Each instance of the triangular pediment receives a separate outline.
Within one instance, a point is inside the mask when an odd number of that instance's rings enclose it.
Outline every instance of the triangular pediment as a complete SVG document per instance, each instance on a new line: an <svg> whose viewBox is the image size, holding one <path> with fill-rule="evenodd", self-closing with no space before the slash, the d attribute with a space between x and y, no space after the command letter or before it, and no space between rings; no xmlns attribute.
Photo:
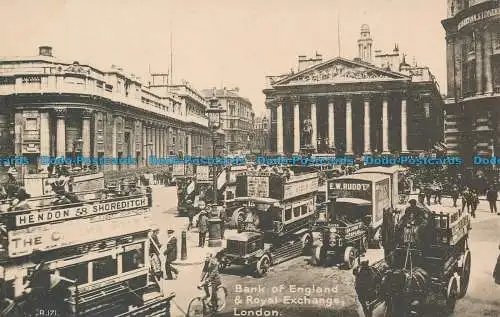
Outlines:
<svg viewBox="0 0 500 317"><path fill-rule="evenodd" d="M331 60L310 67L295 74L290 75L284 78L280 78L273 82L271 86L285 86L302 85L325 84L360 82L381 81L391 81L408 80L411 78L403 74L390 71L362 62L353 61L338 57Z"/></svg>

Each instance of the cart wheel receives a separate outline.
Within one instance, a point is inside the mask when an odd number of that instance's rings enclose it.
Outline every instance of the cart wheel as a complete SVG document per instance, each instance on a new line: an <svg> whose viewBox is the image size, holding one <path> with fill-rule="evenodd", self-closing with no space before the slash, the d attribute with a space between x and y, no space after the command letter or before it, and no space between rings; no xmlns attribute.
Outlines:
<svg viewBox="0 0 500 317"><path fill-rule="evenodd" d="M313 265L318 266L322 265L324 262L325 258L325 254L323 246L314 246L312 252L311 261Z"/></svg>
<svg viewBox="0 0 500 317"><path fill-rule="evenodd" d="M217 306L216 310L217 312L221 312L226 306L227 294L227 290L226 288L222 286L218 286L216 291L217 301Z"/></svg>
<svg viewBox="0 0 500 317"><path fill-rule="evenodd" d="M270 266L271 266L271 261L268 255L266 254L260 258L256 264L256 266L255 273L256 277L262 277L266 275Z"/></svg>
<svg viewBox="0 0 500 317"><path fill-rule="evenodd" d="M344 265L346 269L350 269L354 267L356 260L358 256L358 251L356 248L349 246L345 249L344 254Z"/></svg>
<svg viewBox="0 0 500 317"><path fill-rule="evenodd" d="M471 252L468 250L466 250L463 256L461 268L461 271L459 272L460 280L460 291L458 295L458 298L463 298L466 294L468 287L470 278L471 264Z"/></svg>
<svg viewBox="0 0 500 317"><path fill-rule="evenodd" d="M205 314L205 309L203 301L201 297L197 297L193 299L192 299L188 305L188 308L186 313L187 317L203 317Z"/></svg>
<svg viewBox="0 0 500 317"><path fill-rule="evenodd" d="M445 307L445 313L448 314L452 313L454 310L457 299L458 296L460 291L460 286L459 288L460 283L459 278L455 275L450 278L447 289L446 294Z"/></svg>
<svg viewBox="0 0 500 317"><path fill-rule="evenodd" d="M301 240L303 244L303 255L309 255L311 250L312 244L312 238L310 234L308 233L307 233L302 236Z"/></svg>

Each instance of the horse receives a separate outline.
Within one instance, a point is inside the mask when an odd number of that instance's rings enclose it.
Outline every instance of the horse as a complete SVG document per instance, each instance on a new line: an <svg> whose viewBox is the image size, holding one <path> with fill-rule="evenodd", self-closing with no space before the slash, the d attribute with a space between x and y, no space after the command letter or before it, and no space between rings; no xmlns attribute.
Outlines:
<svg viewBox="0 0 500 317"><path fill-rule="evenodd" d="M365 317L372 317L373 310L383 302L383 298L382 289L384 276L389 268L387 264L384 260L381 260L368 267L368 261L361 262L359 266L352 271L355 276L355 289L363 310Z"/></svg>
<svg viewBox="0 0 500 317"><path fill-rule="evenodd" d="M410 269L404 268L389 271L387 275L383 278L381 290L382 295L385 299L386 307L386 317L397 317L420 316L423 314L423 310L427 301L427 295L429 294L431 283L430 276L424 268L415 267Z"/></svg>

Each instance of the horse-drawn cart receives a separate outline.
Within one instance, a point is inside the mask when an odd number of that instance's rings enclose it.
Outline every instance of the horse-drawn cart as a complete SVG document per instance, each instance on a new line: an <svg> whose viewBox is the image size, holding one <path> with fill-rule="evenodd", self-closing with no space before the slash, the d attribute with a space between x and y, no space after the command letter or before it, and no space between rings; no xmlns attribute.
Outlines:
<svg viewBox="0 0 500 317"><path fill-rule="evenodd" d="M430 210L423 205L407 208L406 214L393 225L384 221L384 226L390 226L394 234L394 247L386 253L386 258L370 265L365 260L354 272L356 279L355 286L358 297L366 317L371 317L375 309L385 303L386 316L400 317L415 316L429 316L430 311L437 312L445 316L453 312L457 300L465 296L469 282L471 263L471 255L468 245L468 236L470 228L470 219L468 214L446 207L436 206L439 210Z"/></svg>

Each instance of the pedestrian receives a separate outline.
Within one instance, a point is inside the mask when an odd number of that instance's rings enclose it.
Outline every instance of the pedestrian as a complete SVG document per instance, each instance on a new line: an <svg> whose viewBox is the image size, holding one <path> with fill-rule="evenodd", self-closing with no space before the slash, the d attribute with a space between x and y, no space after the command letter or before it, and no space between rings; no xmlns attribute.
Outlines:
<svg viewBox="0 0 500 317"><path fill-rule="evenodd" d="M387 263L390 264L392 263L392 253L395 247L395 241L394 230L396 223L393 215L390 208L384 208L383 212L383 216L384 220L382 224L381 231L381 236L380 238L383 246L384 252L384 257ZM413 199L409 201L415 201Z"/></svg>
<svg viewBox="0 0 500 317"><path fill-rule="evenodd" d="M434 203L437 204L441 204L442 186L440 182L434 181L433 186L433 190L435 195L434 199Z"/></svg>
<svg viewBox="0 0 500 317"><path fill-rule="evenodd" d="M227 220L227 213L225 208L223 207L225 206L220 205L219 207L218 205L219 211L219 217L221 220L220 231L221 229L221 239L224 239L225 228L225 224Z"/></svg>
<svg viewBox="0 0 500 317"><path fill-rule="evenodd" d="M174 235L174 230L167 230L167 239L164 247L162 251L165 257L165 279L171 280L174 279L173 274L178 275L178 270L172 266L172 262L177 261L177 239Z"/></svg>
<svg viewBox="0 0 500 317"><path fill-rule="evenodd" d="M466 187L464 191L462 193L462 213L464 210L466 206L468 214L470 212L471 202L471 195L470 191L468 187Z"/></svg>
<svg viewBox="0 0 500 317"><path fill-rule="evenodd" d="M451 192L450 194L453 201L453 207L457 208L457 201L459 197L459 190L457 185L455 183L452 187Z"/></svg>
<svg viewBox="0 0 500 317"><path fill-rule="evenodd" d="M427 205L431 205L432 189L430 185L429 184L425 186L424 190L425 196L427 203Z"/></svg>
<svg viewBox="0 0 500 317"><path fill-rule="evenodd" d="M486 195L486 197L489 203L491 213L497 213L497 208L496 204L498 197L498 193L496 189L497 188L491 187L487 190Z"/></svg>
<svg viewBox="0 0 500 317"><path fill-rule="evenodd" d="M187 204L186 210L187 208L187 214L189 221L187 229L188 232L192 227L193 229L193 219L196 213L195 208L191 200L187 200L186 204Z"/></svg>
<svg viewBox="0 0 500 317"><path fill-rule="evenodd" d="M479 200L479 192L476 190L475 189L472 193L471 198L471 203L472 215L475 219L476 215L475 213L476 211L480 201Z"/></svg>
<svg viewBox="0 0 500 317"><path fill-rule="evenodd" d="M204 210L200 212L200 215L198 220L199 238L199 247L204 247L205 245L206 236L208 231L208 219L207 212Z"/></svg>
<svg viewBox="0 0 500 317"><path fill-rule="evenodd" d="M493 276L494 279L496 284L500 284L500 254L497 259L496 265L494 269ZM499 248L500 250L500 246L499 244Z"/></svg>
<svg viewBox="0 0 500 317"><path fill-rule="evenodd" d="M420 187L419 189L418 198L418 202L423 205L424 203L425 205L425 191L424 187Z"/></svg>

